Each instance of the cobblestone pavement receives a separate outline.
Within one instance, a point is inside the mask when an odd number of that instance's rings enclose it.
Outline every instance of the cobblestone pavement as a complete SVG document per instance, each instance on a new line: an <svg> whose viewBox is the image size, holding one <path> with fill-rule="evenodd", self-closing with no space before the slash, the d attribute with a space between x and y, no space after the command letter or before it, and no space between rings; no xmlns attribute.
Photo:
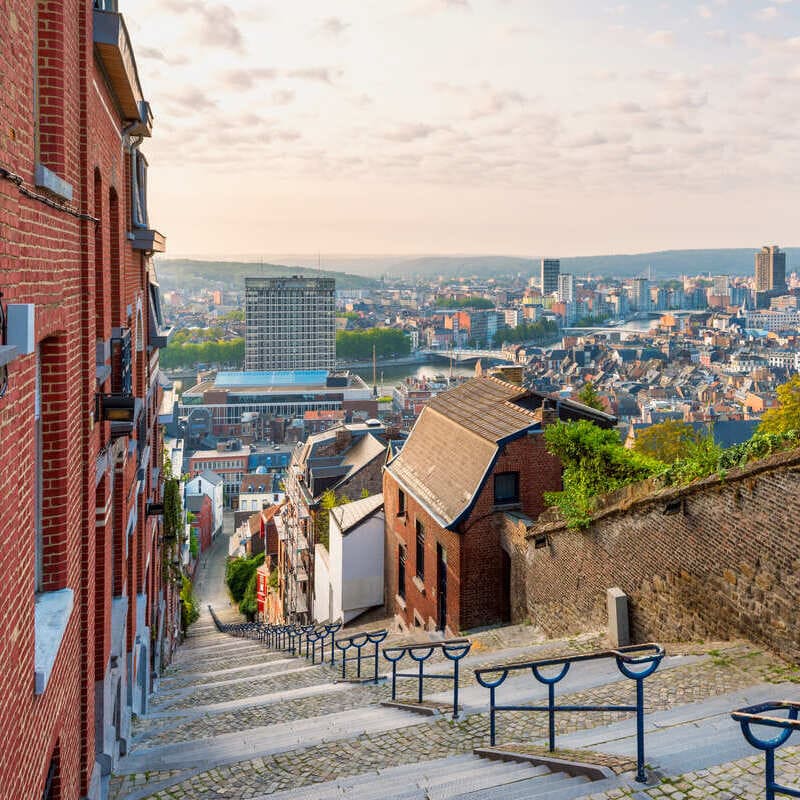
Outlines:
<svg viewBox="0 0 800 800"><path fill-rule="evenodd" d="M709 798L716 800L763 800L765 795L764 760L763 754L725 764L687 773L676 777L665 777L655 786L644 788L627 788L588 795L586 800L616 800L620 798L672 800L683 800ZM800 789L800 747L787 746L776 753L776 779L783 785Z"/></svg>

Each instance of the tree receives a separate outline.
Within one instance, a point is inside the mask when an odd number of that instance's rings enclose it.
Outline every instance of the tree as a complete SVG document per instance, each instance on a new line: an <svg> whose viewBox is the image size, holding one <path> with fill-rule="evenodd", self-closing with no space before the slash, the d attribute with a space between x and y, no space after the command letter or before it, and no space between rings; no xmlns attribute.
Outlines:
<svg viewBox="0 0 800 800"><path fill-rule="evenodd" d="M703 435L690 425L681 421L668 419L663 422L649 427L639 432L635 441L633 448L636 452L655 458L669 465L679 459L684 459L697 452L696 447Z"/></svg>
<svg viewBox="0 0 800 800"><path fill-rule="evenodd" d="M399 328L371 328L366 330L350 330L338 331L336 335L336 352L337 358L348 360L368 360L372 358L373 345L378 358L407 355L411 349L410 338Z"/></svg>
<svg viewBox="0 0 800 800"><path fill-rule="evenodd" d="M605 411L605 407L598 392L595 388L593 382L586 382L578 394L578 399L582 404L594 409L602 411Z"/></svg>
<svg viewBox="0 0 800 800"><path fill-rule="evenodd" d="M759 433L787 433L791 431L800 431L800 374L795 374L789 381L777 388L778 407L765 411L757 431Z"/></svg>

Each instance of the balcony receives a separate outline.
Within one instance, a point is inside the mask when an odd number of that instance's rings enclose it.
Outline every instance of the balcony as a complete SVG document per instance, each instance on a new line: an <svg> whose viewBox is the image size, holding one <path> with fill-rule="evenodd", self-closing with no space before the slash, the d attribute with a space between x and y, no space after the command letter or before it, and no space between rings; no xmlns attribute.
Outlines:
<svg viewBox="0 0 800 800"><path fill-rule="evenodd" d="M117 101L123 117L126 121L139 124L139 130L130 132L136 135L150 135L150 124L152 120L148 104L144 101L130 38L122 15L112 10L105 10L95 7L93 28L95 52L107 78L109 86Z"/></svg>

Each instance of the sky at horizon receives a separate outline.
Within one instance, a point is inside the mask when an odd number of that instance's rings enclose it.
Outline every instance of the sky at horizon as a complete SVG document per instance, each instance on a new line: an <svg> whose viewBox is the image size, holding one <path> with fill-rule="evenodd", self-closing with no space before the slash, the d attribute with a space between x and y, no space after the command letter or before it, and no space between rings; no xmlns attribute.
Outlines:
<svg viewBox="0 0 800 800"><path fill-rule="evenodd" d="M142 0L120 5L130 29L144 91L155 112L154 136L142 147L150 162L149 197L151 223L167 235L169 255L219 256L278 253L417 253L585 255L703 247L759 247L766 242L792 245L800 151L796 130L800 116L800 0L728 0L610 3L581 0L354 0L285 2L245 0L230 5L212 0Z"/></svg>

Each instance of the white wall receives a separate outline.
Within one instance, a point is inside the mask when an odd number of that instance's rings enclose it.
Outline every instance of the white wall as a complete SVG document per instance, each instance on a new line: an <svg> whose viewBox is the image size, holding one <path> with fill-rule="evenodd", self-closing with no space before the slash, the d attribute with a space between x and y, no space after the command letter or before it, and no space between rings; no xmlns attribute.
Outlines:
<svg viewBox="0 0 800 800"><path fill-rule="evenodd" d="M384 577L384 514L382 510L377 512L343 536L332 515L330 523L330 570L333 604L331 611L333 619L342 619L347 622L372 607L383 605Z"/></svg>
<svg viewBox="0 0 800 800"><path fill-rule="evenodd" d="M222 482L216 485L214 485L200 475L198 475L186 483L185 491L186 495L198 495L203 494L209 496L212 502L213 516L213 529L212 534L216 534L222 528L223 522L224 498L224 486Z"/></svg>
<svg viewBox="0 0 800 800"><path fill-rule="evenodd" d="M314 622L320 622L333 620L330 614L330 586L329 555L324 545L318 543L315 547L313 618Z"/></svg>

